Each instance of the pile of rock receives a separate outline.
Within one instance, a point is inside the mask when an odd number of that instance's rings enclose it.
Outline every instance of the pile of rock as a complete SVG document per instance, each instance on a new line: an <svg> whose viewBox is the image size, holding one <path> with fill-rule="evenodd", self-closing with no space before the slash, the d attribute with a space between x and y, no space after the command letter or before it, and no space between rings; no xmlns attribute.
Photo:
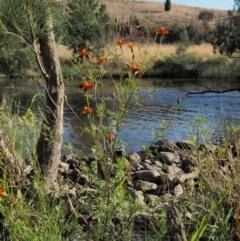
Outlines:
<svg viewBox="0 0 240 241"><path fill-rule="evenodd" d="M201 146L197 148L190 141L183 141L175 143L169 140L160 140L150 146L148 154L135 152L127 155L127 162L131 165L130 178L126 183L126 188L130 196L134 198L139 205L146 205L148 212L153 213L158 209L165 208L167 215L167 221L169 222L168 233L164 240L186 240L184 228L181 220L181 216L176 208L176 204L187 191L190 196L195 190L195 185L199 176L199 170L196 163L199 148L209 153L216 151L216 146L212 145L208 146ZM66 178L71 181L71 185L65 185L63 189L65 193L73 197L79 196L76 191L76 184L82 186L80 195L90 195L94 197L94 193L97 191L90 181L88 176L82 172L82 167L90 166L94 159L85 157L80 160L73 155L65 155L59 167L59 172L63 179ZM146 230L146 225L142 222L147 220L152 223L158 226L158 220L154 220L154 215L149 215L145 213L142 218L136 218L135 223L132 240L143 240L147 232L150 232L149 237L155 238L155 234L150 230ZM87 226L86 231L90 228L86 220L80 224ZM188 210L184 216L191 219L191 214Z"/></svg>

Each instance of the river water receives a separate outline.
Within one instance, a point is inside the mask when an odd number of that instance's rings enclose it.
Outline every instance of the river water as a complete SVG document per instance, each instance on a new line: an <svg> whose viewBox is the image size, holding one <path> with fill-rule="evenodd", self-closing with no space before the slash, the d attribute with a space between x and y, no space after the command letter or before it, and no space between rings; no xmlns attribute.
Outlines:
<svg viewBox="0 0 240 241"><path fill-rule="evenodd" d="M236 91L225 93L188 94L190 92L203 91L208 89L217 90L235 87L238 83L232 81L212 80L196 80L192 79L170 80L158 79L144 79L139 82L139 87L137 94L141 96L147 96L149 90L155 88L157 89L152 98L144 98L140 106L132 110L128 118L124 121L120 132L118 138L126 142L126 150L129 152L142 150L142 144L149 145L152 141L154 132L159 131L159 125L163 120L169 126L164 132L164 138L176 141L184 139L188 139L190 135L196 135L196 131L192 127L192 123L194 123L195 117L204 117L207 122L206 127L212 131L212 138L213 142L217 142L219 138L226 132L226 126L233 124L240 124L240 92ZM88 153L92 144L91 138L86 134L82 133L82 128L89 123L86 116L79 114L86 101L78 90L79 81L76 80L66 84L66 94L69 103L76 114L80 117L81 121L77 118L70 108L66 104L64 110L64 142L70 142L76 151L82 151L86 154ZM30 80L0 80L0 91L15 92L21 96L22 104L22 108L21 113L31 102L31 98L37 93L44 93L42 88L36 85L34 81ZM114 90L110 80L103 80L105 96L110 95ZM178 109L176 111L177 101L180 96L182 100ZM105 124L110 122L109 118L106 118ZM108 103L108 107L111 108L112 103ZM66 152L65 147L62 152Z"/></svg>

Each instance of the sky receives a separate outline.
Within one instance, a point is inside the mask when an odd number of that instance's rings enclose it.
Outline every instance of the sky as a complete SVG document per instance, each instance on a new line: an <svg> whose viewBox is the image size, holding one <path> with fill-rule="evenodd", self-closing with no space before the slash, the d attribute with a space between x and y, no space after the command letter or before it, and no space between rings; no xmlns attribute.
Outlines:
<svg viewBox="0 0 240 241"><path fill-rule="evenodd" d="M233 8L234 0L171 0L171 3L174 4L178 4L190 6L196 7L207 8L213 8L217 9L232 10ZM152 0L155 1L164 2L164 0Z"/></svg>

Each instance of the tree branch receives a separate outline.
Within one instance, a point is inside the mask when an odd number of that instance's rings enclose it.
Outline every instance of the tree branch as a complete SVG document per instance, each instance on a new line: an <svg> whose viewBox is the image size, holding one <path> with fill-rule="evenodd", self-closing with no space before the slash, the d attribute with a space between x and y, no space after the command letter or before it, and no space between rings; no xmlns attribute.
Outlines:
<svg viewBox="0 0 240 241"><path fill-rule="evenodd" d="M225 93L229 92L240 91L240 87L238 88L232 88L224 90L217 91L213 90L212 90L208 88L209 89L204 91L188 92L186 95L186 96L191 95L198 94L213 93Z"/></svg>

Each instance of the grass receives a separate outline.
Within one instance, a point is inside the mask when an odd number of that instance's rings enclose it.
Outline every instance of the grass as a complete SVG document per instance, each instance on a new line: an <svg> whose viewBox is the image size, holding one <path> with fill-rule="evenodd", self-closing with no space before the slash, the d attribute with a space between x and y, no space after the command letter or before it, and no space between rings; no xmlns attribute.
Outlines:
<svg viewBox="0 0 240 241"><path fill-rule="evenodd" d="M192 7L184 5L176 4L173 1L171 11L168 12L164 11L164 1L160 2L142 1L135 1L133 5L131 1L126 1L112 0L114 1L106 0L101 1L107 4L107 10L113 23L115 18L118 18L120 22L127 22L130 18L132 7L133 6L133 15L137 17L137 18L141 20L145 18L151 19L151 21L161 23L167 27L171 26L172 23L177 22L186 25L190 24L193 20L197 26L201 21L197 17L200 11L206 8ZM227 18L228 15L227 10L213 9L207 9L205 10L213 11L215 19L222 19ZM211 24L212 26L216 23L212 20Z"/></svg>
<svg viewBox="0 0 240 241"><path fill-rule="evenodd" d="M22 118L11 112L11 102L7 102L5 110L1 115L0 129L6 131L9 140L8 151L22 156L23 152L27 151L31 159L34 175L31 182L23 175L14 185L8 174L1 176L0 187L4 186L6 194L0 201L0 240L12 241L35 240L35 241L54 240L68 241L67 237L77 237L81 240L131 240L133 234L132 223L139 218L140 214L147 213L149 209L148 205L140 205L128 196L125 189L123 178L126 173L126 162L125 158L119 158L116 163L109 162L110 172L105 171L106 180L99 176L99 167L96 161L91 169L82 169L98 187L95 198L91 196L79 195L78 200L87 200L73 207L74 211L70 212L68 196L58 197L53 197L46 194L44 184L34 154L34 144L38 137L38 124L34 114L29 110ZM231 154L230 145L231 139L226 139L216 152L211 152L204 149L198 149L197 144L192 146L193 150L192 160L195 164L195 168L199 170L201 174L191 185L185 188L183 194L178 201L178 209L183 215L182 219L187 235L187 241L206 240L234 241L234 237L239 235L240 226L238 221L240 208L239 203L240 183L239 176L240 172L239 153ZM151 239L147 233L151 230L159 238L153 240L162 240L167 231L167 225L164 207L150 214L152 220L157 219L161 226L160 230L156 223L145 224L145 240ZM196 132L192 139L196 144L200 136L210 139L210 131L205 129L204 125L207 121L202 117L196 118L193 127ZM89 232L84 232L82 227L78 222L79 216L75 213L79 211L88 214L93 220L94 228ZM117 211L122 232L117 233L113 232L112 218L116 216ZM233 137L240 132L240 126L232 126L229 131ZM0 161L4 161L4 151L0 150ZM184 216L188 211L193 216L189 219ZM96 149L96 158L99 158L99 153ZM99 165L104 165L108 164L100 161ZM114 177L110 177L109 173L114 173ZM19 143L19 138L26 141ZM222 169L223 165L224 160L226 168ZM33 145L26 145L28 141ZM160 196L158 202L162 202ZM79 189L84 188L79 185ZM225 171L224 175L221 169Z"/></svg>

